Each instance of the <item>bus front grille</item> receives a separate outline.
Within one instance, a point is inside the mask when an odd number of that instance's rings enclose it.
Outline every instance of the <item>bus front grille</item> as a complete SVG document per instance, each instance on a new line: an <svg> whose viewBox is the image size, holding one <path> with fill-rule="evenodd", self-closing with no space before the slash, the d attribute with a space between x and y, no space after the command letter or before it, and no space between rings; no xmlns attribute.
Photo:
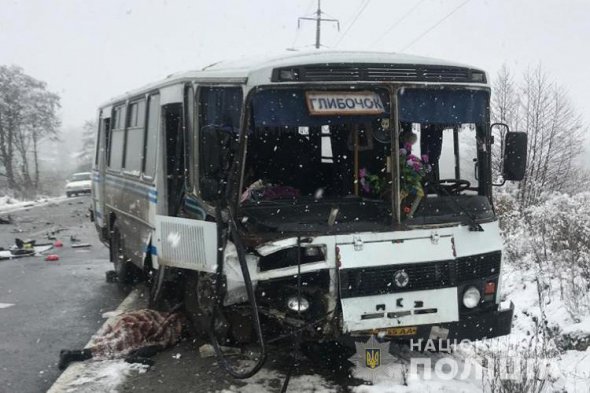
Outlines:
<svg viewBox="0 0 590 393"><path fill-rule="evenodd" d="M501 252L490 253L460 258L454 260L382 266L377 267L346 269L340 271L340 293L342 298L368 296L422 290L436 289L457 286L469 281L487 278L498 275L500 270ZM397 273L402 271L407 274L408 280L406 286L400 286L395 278Z"/></svg>
<svg viewBox="0 0 590 393"><path fill-rule="evenodd" d="M318 81L393 81L408 82L413 81L417 82L460 83L486 83L485 74L481 71L465 67L451 66L441 66L410 64L367 64L351 65L343 63L339 64L321 64L273 69L272 82L280 82L307 81L311 82ZM288 78L283 79L282 75L288 75ZM474 73L478 74L478 78L474 78Z"/></svg>

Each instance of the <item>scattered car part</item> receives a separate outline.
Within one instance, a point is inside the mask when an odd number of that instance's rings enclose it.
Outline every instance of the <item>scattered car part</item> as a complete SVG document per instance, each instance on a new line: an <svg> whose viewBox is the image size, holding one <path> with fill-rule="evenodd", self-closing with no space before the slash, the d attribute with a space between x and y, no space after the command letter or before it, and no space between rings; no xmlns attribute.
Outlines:
<svg viewBox="0 0 590 393"><path fill-rule="evenodd" d="M77 243L79 244L74 244L70 247L75 248L87 248L91 247L91 244L87 243Z"/></svg>

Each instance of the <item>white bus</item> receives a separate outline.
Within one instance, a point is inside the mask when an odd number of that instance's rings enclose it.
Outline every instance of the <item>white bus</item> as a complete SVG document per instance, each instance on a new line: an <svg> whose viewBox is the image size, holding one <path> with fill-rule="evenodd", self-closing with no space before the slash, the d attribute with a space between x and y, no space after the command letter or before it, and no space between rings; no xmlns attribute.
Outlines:
<svg viewBox="0 0 590 393"><path fill-rule="evenodd" d="M502 308L499 296L502 244L492 198L490 89L485 71L440 60L385 53L316 51L238 62L221 62L197 71L177 74L111 100L100 108L96 157L93 170L93 214L100 239L109 246L120 283L146 273L156 301L165 285L177 288L193 323L206 331L214 341L267 341L266 322L287 331L297 330L305 340L334 339L375 334L392 338L478 339L509 334L514 306ZM504 180L522 180L526 154L526 134L507 131L502 141Z"/></svg>

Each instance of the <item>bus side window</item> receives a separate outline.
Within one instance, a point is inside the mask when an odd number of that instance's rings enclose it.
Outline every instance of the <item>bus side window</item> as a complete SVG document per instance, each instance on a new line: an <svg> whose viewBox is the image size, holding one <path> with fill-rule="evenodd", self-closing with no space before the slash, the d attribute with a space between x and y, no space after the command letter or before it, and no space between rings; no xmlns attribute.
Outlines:
<svg viewBox="0 0 590 393"><path fill-rule="evenodd" d="M242 91L240 87L201 87L199 91L199 127L198 146L199 156L198 160L199 170L199 186L201 190L201 195L206 201L214 199L212 195L204 195L204 190L208 190L207 194L211 194L211 185L206 183L213 181L217 182L221 176L228 175L220 173L220 162L217 130L221 128L224 132L234 134L236 138L239 136L240 120L242 105Z"/></svg>
<svg viewBox="0 0 590 393"><path fill-rule="evenodd" d="M145 108L146 104L145 100L141 100L129 104L128 109L127 124L127 128L125 159L124 165L126 172L137 176L140 173L143 160L144 136Z"/></svg>
<svg viewBox="0 0 590 393"><path fill-rule="evenodd" d="M117 171L121 170L123 162L124 145L125 139L124 141L125 132L123 118L124 106L120 106L114 109L114 122L110 137L110 141L108 155L108 167L112 170Z"/></svg>
<svg viewBox="0 0 590 393"><path fill-rule="evenodd" d="M145 177L153 178L155 174L157 151L157 138L160 127L160 95L152 95L149 99L148 118L148 122L146 130L144 154L145 157L143 171Z"/></svg>
<svg viewBox="0 0 590 393"><path fill-rule="evenodd" d="M110 138L110 118L100 118L99 125L99 129L97 134L97 138L95 154L95 164L96 168L102 168L104 161L104 156L105 150L104 146L108 146Z"/></svg>

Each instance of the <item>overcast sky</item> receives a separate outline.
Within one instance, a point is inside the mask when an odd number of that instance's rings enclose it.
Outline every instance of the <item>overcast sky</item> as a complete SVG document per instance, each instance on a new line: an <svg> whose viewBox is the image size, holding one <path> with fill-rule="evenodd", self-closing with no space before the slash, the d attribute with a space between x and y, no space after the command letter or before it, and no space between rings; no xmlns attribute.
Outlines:
<svg viewBox="0 0 590 393"><path fill-rule="evenodd" d="M97 106L111 97L179 71L198 68L216 61L251 54L275 53L290 47L305 48L314 43L315 25L307 21L297 30L297 17L313 14L317 0L214 0L102 0L98 1L80 0L0 0L0 64L14 64L23 67L26 73L47 82L50 88L62 96L62 118L65 127L76 126L95 116ZM321 43L331 48L405 52L457 61L481 67L493 76L504 62L517 73L541 63L554 79L567 88L575 105L588 122L590 118L590 80L589 76L590 0L444 0L367 0L322 0L322 8L328 15L341 20L341 32L332 24L324 24ZM421 35L454 10L455 12L427 34Z"/></svg>

